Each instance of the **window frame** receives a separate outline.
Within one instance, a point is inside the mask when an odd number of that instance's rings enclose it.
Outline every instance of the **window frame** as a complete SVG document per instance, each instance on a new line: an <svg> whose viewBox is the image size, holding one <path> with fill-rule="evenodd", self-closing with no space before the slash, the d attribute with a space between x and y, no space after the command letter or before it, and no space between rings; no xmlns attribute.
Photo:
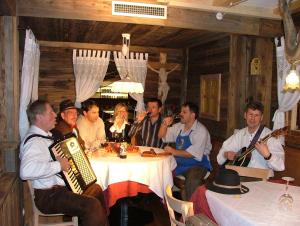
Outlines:
<svg viewBox="0 0 300 226"><path fill-rule="evenodd" d="M222 77L221 73L216 73L218 74L211 74L201 75L200 78L200 96L199 111L199 115L201 118L210 119L216 121L220 121L220 112L221 92L221 77ZM205 86L210 80L216 80L218 84L217 92L216 96L218 96L216 98L209 96L211 97L206 97L212 93L205 93L206 89L205 90ZM217 104L217 111L214 113L210 113L212 112L205 111L204 107L207 103L208 105L210 104L206 102L212 99L218 99L213 103Z"/></svg>

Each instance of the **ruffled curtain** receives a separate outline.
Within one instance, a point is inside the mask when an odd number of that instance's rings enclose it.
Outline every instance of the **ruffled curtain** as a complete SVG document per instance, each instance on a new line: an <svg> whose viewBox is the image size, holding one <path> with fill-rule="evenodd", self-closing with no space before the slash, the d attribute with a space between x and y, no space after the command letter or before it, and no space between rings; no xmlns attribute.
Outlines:
<svg viewBox="0 0 300 226"><path fill-rule="evenodd" d="M114 51L114 60L121 79L123 79L128 75L131 80L135 82L141 82L145 91L145 82L147 73L147 69L148 53L138 53L130 52L130 55L128 59L124 57L122 53L120 52ZM137 105L136 106L135 111L140 112L145 110L144 103L143 93L129 93L129 94L133 99L137 101Z"/></svg>
<svg viewBox="0 0 300 226"><path fill-rule="evenodd" d="M97 90L100 86L106 74L110 58L110 51L83 50L79 50L73 49L73 63L75 78L76 97L76 101L75 106L80 107L82 102L86 100L95 94Z"/></svg>
<svg viewBox="0 0 300 226"><path fill-rule="evenodd" d="M22 67L21 86L20 102L19 121L19 131L21 139L24 138L29 127L29 123L26 111L30 101L34 101L38 99L38 80L39 72L40 52L39 45L32 31L28 29L26 31L26 35L24 51L23 63Z"/></svg>
<svg viewBox="0 0 300 226"><path fill-rule="evenodd" d="M300 98L300 91L286 92L283 91L283 87L285 83L285 79L289 72L291 66L286 59L285 54L284 37L281 37L281 46L278 46L278 41L279 40L275 39L276 47L277 69L277 85L278 103L279 107L274 114L273 119L274 124L273 126L273 130L281 128L285 126L285 112L292 110L295 105L299 102ZM300 66L298 65L297 65L296 69L299 73ZM284 138L282 138L282 143L284 143Z"/></svg>

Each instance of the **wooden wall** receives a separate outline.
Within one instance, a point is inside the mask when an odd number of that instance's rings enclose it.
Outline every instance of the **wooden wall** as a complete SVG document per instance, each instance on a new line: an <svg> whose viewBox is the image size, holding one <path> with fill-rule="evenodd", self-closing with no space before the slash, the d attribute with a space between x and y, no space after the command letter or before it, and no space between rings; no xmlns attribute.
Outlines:
<svg viewBox="0 0 300 226"><path fill-rule="evenodd" d="M17 23L17 18L9 16L0 16L0 64L1 68L0 73L0 119L1 123L0 130L0 142L7 142L18 141L18 120L19 98L19 57Z"/></svg>
<svg viewBox="0 0 300 226"><path fill-rule="evenodd" d="M270 126L270 116L272 77L273 44L271 39L237 35L223 35L218 39L190 49L190 56L188 83L188 91L187 100L199 103L200 85L200 75L222 73L221 84L220 121L216 121L203 118L200 119L207 127L212 135L216 137L226 138L233 133L234 129L245 127L243 117L244 107L247 102L248 98L260 101L265 105L264 124ZM261 71L260 75L250 75L250 63L253 58L259 58L261 62Z"/></svg>
<svg viewBox="0 0 300 226"><path fill-rule="evenodd" d="M221 73L221 100L220 117L220 121L215 121L208 119L201 118L200 121L207 126L211 134L217 137L226 137L227 119L227 111L228 97L227 92L228 86L229 64L229 57L230 35L223 35L218 39L211 41L190 49L189 62L188 74L187 95L187 101L191 101L199 105L200 91L200 76L203 75L210 74Z"/></svg>
<svg viewBox="0 0 300 226"><path fill-rule="evenodd" d="M72 53L72 49L62 48L45 47L41 46L40 70L39 85L39 98L43 98L47 99L57 108L60 101L67 98L75 100L75 78L73 72ZM169 74L168 81L170 89L166 103L179 103L180 97L180 86L182 77L181 74L181 67ZM158 83L158 74L148 69L144 97L146 98L157 97ZM181 54L169 54L167 60L167 71L171 70L176 64L181 64L183 60ZM159 54L151 53L149 56L149 64L157 70L159 67ZM114 64L113 60L110 64Z"/></svg>

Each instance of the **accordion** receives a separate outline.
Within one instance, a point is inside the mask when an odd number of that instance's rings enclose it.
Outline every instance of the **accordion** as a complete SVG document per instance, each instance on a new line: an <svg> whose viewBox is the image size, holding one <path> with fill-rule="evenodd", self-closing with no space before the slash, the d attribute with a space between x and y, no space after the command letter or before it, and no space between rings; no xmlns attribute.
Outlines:
<svg viewBox="0 0 300 226"><path fill-rule="evenodd" d="M82 194L91 184L95 183L97 179L88 159L85 154L80 145L76 137L71 137L64 140L56 142L49 147L50 152L53 159L56 160L56 156L64 157L67 158L71 166L68 172L62 171L61 175L66 184L70 190L77 194Z"/></svg>

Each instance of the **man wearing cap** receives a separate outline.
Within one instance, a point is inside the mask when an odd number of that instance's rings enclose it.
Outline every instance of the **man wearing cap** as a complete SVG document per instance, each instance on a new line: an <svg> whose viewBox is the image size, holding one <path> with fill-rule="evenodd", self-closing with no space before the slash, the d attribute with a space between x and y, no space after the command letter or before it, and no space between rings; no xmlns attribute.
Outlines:
<svg viewBox="0 0 300 226"><path fill-rule="evenodd" d="M176 142L176 148L168 146L165 147L165 151L174 155L177 163L177 166L175 170L176 175L184 175L186 179L185 180L186 197L181 198L188 200L197 187L203 183L203 179L208 171L212 170L209 158L209 155L212 147L210 139L210 134L203 124L202 124L197 120L198 116L198 106L188 102L182 105L180 114L181 122L177 123L170 127L168 126L172 125L173 119L172 117L166 117L161 125L158 136L162 138L164 142Z"/></svg>
<svg viewBox="0 0 300 226"><path fill-rule="evenodd" d="M282 146L279 140L272 138L268 139L267 142L262 142L258 140L262 138L271 133L271 130L261 125L263 118L263 114L264 106L259 102L255 101L251 101L246 105L245 109L244 116L247 126L231 136L224 142L217 156L217 160L219 165L223 164L228 160L234 160L236 156L238 151L245 147L251 146L250 144L256 146L250 157L250 161L248 167L267 169L270 169L270 173L269 176L273 176L274 174L273 170L278 171L283 171L285 167L284 164L284 151Z"/></svg>
<svg viewBox="0 0 300 226"><path fill-rule="evenodd" d="M78 216L82 226L103 226L107 225L106 209L102 189L98 184L93 184L84 191L83 195L76 194L69 190L59 173L63 171L68 172L70 165L68 159L57 156L54 162L49 152L49 146L53 144L53 140L50 130L55 126L56 115L48 101L37 100L28 107L27 113L31 125L24 139L21 143L20 150L20 177L24 180L30 180L34 189L35 200L35 205L42 213L49 214L55 214L60 213L72 216Z"/></svg>
<svg viewBox="0 0 300 226"><path fill-rule="evenodd" d="M77 117L78 114L77 109L74 104L75 103L68 99L63 101L62 101L59 106L59 114L57 123L54 129L52 130L51 131L53 135L56 140L61 139L67 138L69 136L74 135L77 137L78 141L84 150L84 142L80 135L76 125Z"/></svg>

